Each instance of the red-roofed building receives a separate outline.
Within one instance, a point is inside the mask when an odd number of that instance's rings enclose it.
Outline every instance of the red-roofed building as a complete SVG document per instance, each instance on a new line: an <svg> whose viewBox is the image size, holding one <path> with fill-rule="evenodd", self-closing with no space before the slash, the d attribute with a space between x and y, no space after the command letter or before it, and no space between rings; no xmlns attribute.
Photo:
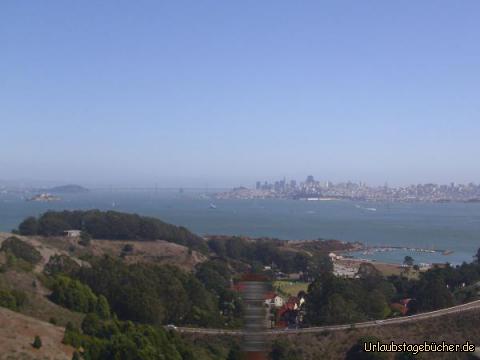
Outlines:
<svg viewBox="0 0 480 360"><path fill-rule="evenodd" d="M392 311L400 313L402 315L407 315L410 309L410 306L409 306L412 301L412 299L410 298L406 298L400 300L396 303L391 304L390 307L392 310Z"/></svg>

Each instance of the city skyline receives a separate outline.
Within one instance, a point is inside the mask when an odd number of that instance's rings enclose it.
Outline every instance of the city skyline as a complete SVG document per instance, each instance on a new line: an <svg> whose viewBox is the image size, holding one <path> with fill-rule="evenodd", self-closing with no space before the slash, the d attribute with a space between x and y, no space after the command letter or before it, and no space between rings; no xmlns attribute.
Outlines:
<svg viewBox="0 0 480 360"><path fill-rule="evenodd" d="M386 183L382 186L375 186L362 182L344 182L336 183L329 181L316 180L313 175L308 175L305 180L298 182L294 179L288 179L284 178L271 183L266 181L257 181L254 188L238 187L228 191L215 194L217 199L289 199L319 201L324 200L345 200L368 201L429 202L480 202L480 184L471 183L467 184L437 184L433 183L419 184L411 184L407 186L390 186Z"/></svg>
<svg viewBox="0 0 480 360"><path fill-rule="evenodd" d="M480 152L479 92L480 76L480 34L476 17L480 4L469 0L454 4L430 0L407 4L374 1L366 3L310 2L300 4L282 1L228 3L208 2L144 2L140 5L110 1L99 3L66 4L62 2L7 1L0 4L0 70L3 79L0 88L0 166L2 179L59 183L138 185L157 183L161 186L232 186L253 184L256 179L301 178L312 173L335 182L350 180L379 184L442 183L466 183L480 179L480 168L474 164Z"/></svg>
<svg viewBox="0 0 480 360"><path fill-rule="evenodd" d="M359 180L344 179L337 181L333 181L327 178L308 175L298 178L294 177L288 178L286 176L280 177L270 177L244 182L234 181L231 183L211 182L199 181L185 184L181 182L173 182L165 184L151 181L135 182L131 183L121 182L110 182L63 180L14 179L0 178L0 188L23 188L27 189L44 188L67 185L77 185L84 186L91 189L126 189L130 188L135 189L193 189L232 189L244 187L250 189L266 188L272 190L279 184L283 183L287 186L298 186L307 182L310 177L318 186L341 185L349 184L374 188L379 188L383 187L392 189L419 186L434 185L440 187L453 187L480 186L480 181L454 182L456 181L444 182L437 182L433 181L421 182L400 183L378 182L370 182Z"/></svg>

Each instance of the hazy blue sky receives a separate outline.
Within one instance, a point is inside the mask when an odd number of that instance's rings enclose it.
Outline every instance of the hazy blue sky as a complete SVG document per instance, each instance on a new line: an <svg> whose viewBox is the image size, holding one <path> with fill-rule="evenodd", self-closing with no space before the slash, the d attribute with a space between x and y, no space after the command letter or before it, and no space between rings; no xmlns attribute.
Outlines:
<svg viewBox="0 0 480 360"><path fill-rule="evenodd" d="M265 0L217 1L69 1L0 1L0 179L29 179L91 183L183 185L249 185L256 179L303 178L310 173L323 180L349 180L399 184L414 182L480 182L480 21L480 0L367 1L269 1Z"/></svg>

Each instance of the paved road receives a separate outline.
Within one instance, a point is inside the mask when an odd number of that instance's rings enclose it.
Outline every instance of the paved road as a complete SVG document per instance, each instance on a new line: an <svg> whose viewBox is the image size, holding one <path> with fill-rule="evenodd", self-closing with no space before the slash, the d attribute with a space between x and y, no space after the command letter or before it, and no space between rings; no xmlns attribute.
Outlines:
<svg viewBox="0 0 480 360"><path fill-rule="evenodd" d="M353 324L312 327L299 329L277 330L269 330L265 331L265 335L272 335L314 333L319 333L325 331L339 331L354 328L363 328L379 326L387 326L387 325L413 322L444 316L450 314L460 313L476 309L480 309L480 299L469 303L435 311L408 316L396 318L358 323ZM229 330L217 329L197 328L179 327L175 329L182 333L191 333L217 335L241 336L243 334L243 330Z"/></svg>

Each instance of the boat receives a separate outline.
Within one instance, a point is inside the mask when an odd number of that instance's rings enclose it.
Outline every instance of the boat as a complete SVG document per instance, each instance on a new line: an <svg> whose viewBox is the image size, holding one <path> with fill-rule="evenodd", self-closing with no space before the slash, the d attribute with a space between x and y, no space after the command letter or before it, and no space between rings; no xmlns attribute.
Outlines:
<svg viewBox="0 0 480 360"><path fill-rule="evenodd" d="M358 205L355 205L355 207L362 210L371 211L377 211L377 209L372 207L364 207L360 205L356 204Z"/></svg>
<svg viewBox="0 0 480 360"><path fill-rule="evenodd" d="M212 209L217 209L217 206L215 204L211 203L210 202L209 208Z"/></svg>

